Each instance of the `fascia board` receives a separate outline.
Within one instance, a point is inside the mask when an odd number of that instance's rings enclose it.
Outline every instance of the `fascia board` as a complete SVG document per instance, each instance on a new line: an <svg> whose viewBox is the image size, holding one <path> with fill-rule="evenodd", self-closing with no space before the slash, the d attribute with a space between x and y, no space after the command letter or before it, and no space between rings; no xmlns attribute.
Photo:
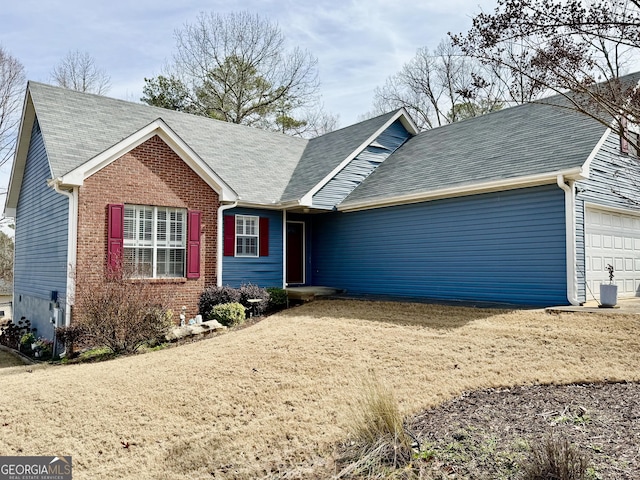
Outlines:
<svg viewBox="0 0 640 480"><path fill-rule="evenodd" d="M237 199L237 193L222 180L162 119L158 119L139 130L127 138L116 144L77 168L60 177L60 184L67 186L82 186L85 179L102 169L126 153L132 150L154 136L157 135L191 168L214 190L221 196L220 201L233 201Z"/></svg>
<svg viewBox="0 0 640 480"><path fill-rule="evenodd" d="M15 217L20 191L24 174L31 135L36 116L34 105L28 88L27 87L23 105L21 121L18 132L17 143L11 170L10 178L5 203L4 216L13 218Z"/></svg>
<svg viewBox="0 0 640 480"><path fill-rule="evenodd" d="M612 128L610 127L606 129L606 130L584 163L581 168L581 174L584 179L588 179L590 175L590 170L591 164L599 152L609 136L612 132Z"/></svg>
<svg viewBox="0 0 640 480"><path fill-rule="evenodd" d="M300 204L307 206L311 206L313 201L312 197L343 169L393 123L400 118L401 118L408 122L407 125L403 122L404 127L410 126L413 131L417 132L417 129L404 109L402 108L369 137L346 158L300 199Z"/></svg>
<svg viewBox="0 0 640 480"><path fill-rule="evenodd" d="M338 206L338 211L348 212L423 202L445 198L461 197L475 194L516 189L547 184L556 184L558 174L568 179L578 180L584 178L580 168L573 169L542 174L492 181L469 185L459 186L412 194L398 196L382 199L374 199L351 203L343 206Z"/></svg>

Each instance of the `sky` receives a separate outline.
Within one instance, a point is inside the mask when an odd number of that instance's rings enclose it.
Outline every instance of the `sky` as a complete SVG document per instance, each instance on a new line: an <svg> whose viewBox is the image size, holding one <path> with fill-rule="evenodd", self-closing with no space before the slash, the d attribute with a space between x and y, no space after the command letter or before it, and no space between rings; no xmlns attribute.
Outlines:
<svg viewBox="0 0 640 480"><path fill-rule="evenodd" d="M175 51L175 31L194 21L201 12L227 13L246 10L278 23L285 37L288 48L299 47L307 50L318 59L321 98L325 111L339 116L339 127L356 123L359 116L371 110L374 90L412 58L420 47L435 48L448 32L459 33L469 30L474 14L495 9L495 0L420 0L412 2L393 0L238 0L234 1L204 0L0 0L0 45L24 65L28 80L51 83L51 70L71 51L87 52L95 59L96 65L111 77L111 86L107 96L138 102L142 94L144 79L159 75ZM0 170L0 185L6 185L8 172Z"/></svg>
<svg viewBox="0 0 640 480"><path fill-rule="evenodd" d="M158 75L175 51L175 31L194 21L201 12L225 13L244 10L257 13L279 24L289 47L301 47L317 57L323 103L327 111L340 116L340 126L356 123L358 116L371 109L374 90L412 58L420 47L434 48L450 31L456 33L468 30L473 16L483 10L493 10L495 0L420 0L413 2L390 0L318 0L314 1L266 0L230 1L208 0L111 0L107 1L67 0L2 0L0 11L0 44L24 65L29 80L51 83L50 71L70 51L88 52L111 77L111 87L107 96L136 101L141 97L144 79Z"/></svg>

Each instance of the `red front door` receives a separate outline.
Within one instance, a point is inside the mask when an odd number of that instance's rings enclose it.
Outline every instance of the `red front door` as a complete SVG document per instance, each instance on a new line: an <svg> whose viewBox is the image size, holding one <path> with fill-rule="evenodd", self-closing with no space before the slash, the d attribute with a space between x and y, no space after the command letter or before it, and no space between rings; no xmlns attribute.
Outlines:
<svg viewBox="0 0 640 480"><path fill-rule="evenodd" d="M286 282L288 285L301 284L305 284L304 271L305 256L304 239L304 222L287 222L286 255L287 255Z"/></svg>

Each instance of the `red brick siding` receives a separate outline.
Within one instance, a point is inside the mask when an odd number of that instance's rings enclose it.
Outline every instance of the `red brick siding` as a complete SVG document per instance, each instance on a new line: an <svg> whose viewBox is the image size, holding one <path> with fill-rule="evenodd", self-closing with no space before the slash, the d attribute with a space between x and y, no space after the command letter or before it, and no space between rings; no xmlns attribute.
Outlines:
<svg viewBox="0 0 640 480"><path fill-rule="evenodd" d="M216 284L217 212L219 205L219 196L157 135L150 139L86 179L79 191L77 265L76 278L97 286L104 281L104 268L107 256L107 204L115 203L175 207L202 211L200 279L165 280L157 279L151 280L160 295L169 295L175 319L182 305L187 306L187 315L192 316L196 315L199 296L205 287Z"/></svg>

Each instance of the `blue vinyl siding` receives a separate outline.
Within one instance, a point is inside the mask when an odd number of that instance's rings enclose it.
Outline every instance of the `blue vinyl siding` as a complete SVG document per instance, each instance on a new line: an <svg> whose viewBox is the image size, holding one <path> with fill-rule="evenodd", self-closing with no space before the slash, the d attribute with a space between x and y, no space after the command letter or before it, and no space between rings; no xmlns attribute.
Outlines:
<svg viewBox="0 0 640 480"><path fill-rule="evenodd" d="M615 134L610 134L591 164L588 179L576 182L576 187L578 192L577 199L581 201L608 207L640 211L640 164L637 157L620 154L619 145L619 137Z"/></svg>
<svg viewBox="0 0 640 480"><path fill-rule="evenodd" d="M313 284L342 288L354 294L378 294L411 297L501 302L529 305L567 304L564 192L554 185L433 201L423 203L348 213L334 213L314 217Z"/></svg>
<svg viewBox="0 0 640 480"><path fill-rule="evenodd" d="M587 296L586 285L585 212L587 203L593 205L640 212L640 164L636 156L620 154L619 138L617 134L611 133L591 163L588 179L576 182L576 258L579 300L583 302L592 297L592 291Z"/></svg>
<svg viewBox="0 0 640 480"><path fill-rule="evenodd" d="M332 209L341 202L359 185L390 155L411 136L398 119L382 133L368 146L352 160L313 196L313 206L317 208Z"/></svg>
<svg viewBox="0 0 640 480"><path fill-rule="evenodd" d="M224 212L224 215L251 215L269 218L269 255L265 257L239 257L223 256L222 284L237 287L249 283L255 284L261 287L281 287L283 283L283 271L282 212L276 211L242 208L235 208Z"/></svg>
<svg viewBox="0 0 640 480"><path fill-rule="evenodd" d="M52 291L57 291L62 306L66 293L67 267L68 199L47 186L46 182L51 176L48 160L39 126L35 123L33 129L16 214L14 277L14 313L17 318L25 316L37 324L48 323L48 313L43 313L42 308L31 310L40 300L47 310ZM39 328L40 334L44 334L42 324Z"/></svg>

